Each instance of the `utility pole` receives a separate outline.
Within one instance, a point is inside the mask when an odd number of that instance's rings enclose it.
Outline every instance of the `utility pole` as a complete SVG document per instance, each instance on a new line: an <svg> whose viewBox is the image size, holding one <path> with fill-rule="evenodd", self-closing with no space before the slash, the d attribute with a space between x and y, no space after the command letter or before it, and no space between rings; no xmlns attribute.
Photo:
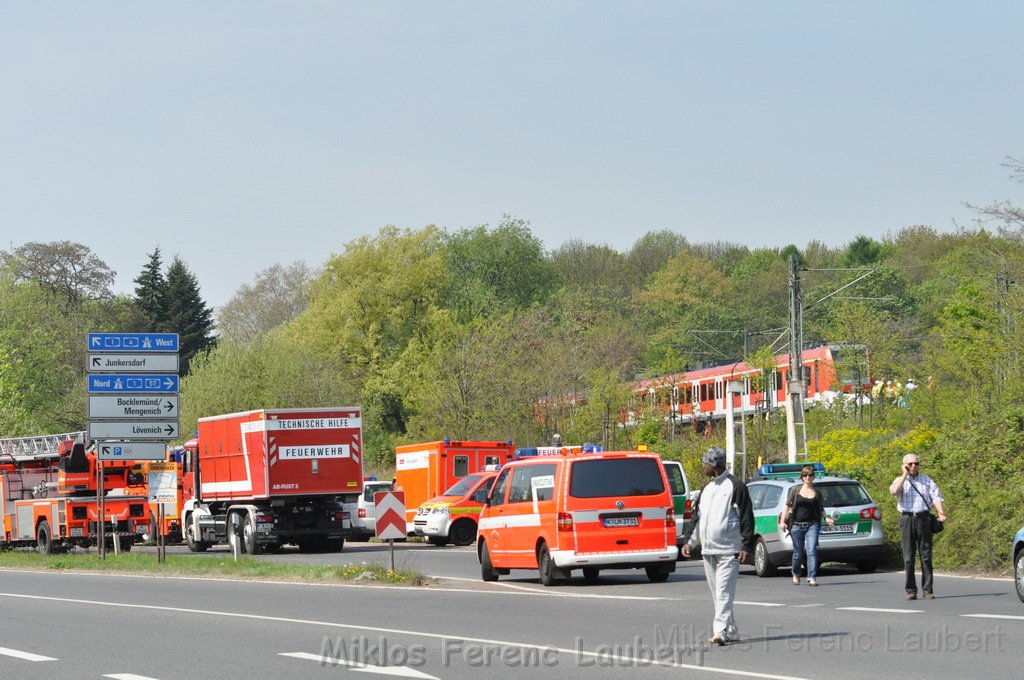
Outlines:
<svg viewBox="0 0 1024 680"><path fill-rule="evenodd" d="M790 258L790 334L789 351L790 369L787 383L786 398L788 463L795 463L797 456L797 427L801 429L802 439L806 441L806 428L804 419L803 400L804 393L802 363L802 348L803 344L802 329L802 319L803 297L800 284L797 255L793 253Z"/></svg>

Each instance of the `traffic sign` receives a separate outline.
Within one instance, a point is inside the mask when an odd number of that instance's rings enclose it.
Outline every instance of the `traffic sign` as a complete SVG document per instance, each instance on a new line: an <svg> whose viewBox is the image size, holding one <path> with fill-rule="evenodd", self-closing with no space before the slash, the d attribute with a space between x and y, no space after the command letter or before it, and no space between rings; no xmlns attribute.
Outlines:
<svg viewBox="0 0 1024 680"><path fill-rule="evenodd" d="M140 352L179 352L179 336L175 333L88 333L87 351L104 351L115 352L119 351Z"/></svg>
<svg viewBox="0 0 1024 680"><path fill-rule="evenodd" d="M177 354L133 354L129 353L113 354L98 354L90 353L88 360L88 370L97 372L112 371L119 371L136 373L157 372L177 373L179 369L179 358Z"/></svg>
<svg viewBox="0 0 1024 680"><path fill-rule="evenodd" d="M99 460L162 460L166 459L167 447L163 442L100 442L97 446Z"/></svg>
<svg viewBox="0 0 1024 680"><path fill-rule="evenodd" d="M127 422L105 421L90 421L88 430L90 439L97 440L117 439L130 440L161 440L168 441L178 439L180 427L177 420L170 421Z"/></svg>
<svg viewBox="0 0 1024 680"><path fill-rule="evenodd" d="M179 399L177 395L161 396L97 396L89 395L89 418L130 419L179 418Z"/></svg>
<svg viewBox="0 0 1024 680"><path fill-rule="evenodd" d="M170 374L163 375L123 374L89 374L88 379L88 392L93 393L113 392L118 393L178 393L180 386L179 376Z"/></svg>
<svg viewBox="0 0 1024 680"><path fill-rule="evenodd" d="M383 539L399 539L407 537L407 528L405 516L405 491L384 491L374 493L375 511L376 515L375 522L376 537Z"/></svg>

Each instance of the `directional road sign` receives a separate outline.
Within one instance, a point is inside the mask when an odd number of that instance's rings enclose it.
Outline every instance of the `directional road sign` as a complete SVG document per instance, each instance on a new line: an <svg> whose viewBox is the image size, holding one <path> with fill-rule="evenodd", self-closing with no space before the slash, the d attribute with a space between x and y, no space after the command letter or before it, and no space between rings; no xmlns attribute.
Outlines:
<svg viewBox="0 0 1024 680"><path fill-rule="evenodd" d="M171 354L155 355L122 353L118 354L96 354L90 353L88 360L88 370L92 372L117 371L138 373L159 372L177 373L179 369L178 354Z"/></svg>
<svg viewBox="0 0 1024 680"><path fill-rule="evenodd" d="M109 352L127 351L132 352L179 352L179 336L175 333L88 333L87 348L90 352L104 351Z"/></svg>
<svg viewBox="0 0 1024 680"><path fill-rule="evenodd" d="M376 517L375 521L376 537L383 539L400 539L407 537L407 529L405 515L405 493L401 491L384 491L374 493Z"/></svg>
<svg viewBox="0 0 1024 680"><path fill-rule="evenodd" d="M89 421L89 438L95 440L121 439L126 440L174 440L179 438L179 423L176 419L172 421L121 422L111 421Z"/></svg>
<svg viewBox="0 0 1024 680"><path fill-rule="evenodd" d="M163 396L150 396L146 395L128 396L99 396L89 395L89 419L101 418L141 420L150 420L156 418L169 418L176 419L179 415L179 399L177 395Z"/></svg>
<svg viewBox="0 0 1024 680"><path fill-rule="evenodd" d="M179 376L168 374L163 375L157 374L150 375L138 374L89 374L88 379L88 393L178 393L180 385Z"/></svg>
<svg viewBox="0 0 1024 680"><path fill-rule="evenodd" d="M97 447L100 460L165 460L167 452L166 445L162 442L98 442Z"/></svg>

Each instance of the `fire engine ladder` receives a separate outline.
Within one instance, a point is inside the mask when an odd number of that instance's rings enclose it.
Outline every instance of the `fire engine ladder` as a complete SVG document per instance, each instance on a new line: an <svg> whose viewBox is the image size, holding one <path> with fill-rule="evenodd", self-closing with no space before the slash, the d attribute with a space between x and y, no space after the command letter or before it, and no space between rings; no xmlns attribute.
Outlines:
<svg viewBox="0 0 1024 680"><path fill-rule="evenodd" d="M68 439L86 442L86 431L18 438L0 439L0 457L17 463L48 459L58 457L58 445Z"/></svg>

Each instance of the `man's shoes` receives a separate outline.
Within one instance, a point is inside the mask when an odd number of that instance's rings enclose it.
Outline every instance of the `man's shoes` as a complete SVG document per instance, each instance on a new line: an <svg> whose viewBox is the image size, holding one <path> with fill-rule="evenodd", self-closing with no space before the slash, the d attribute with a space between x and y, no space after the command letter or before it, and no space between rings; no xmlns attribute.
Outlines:
<svg viewBox="0 0 1024 680"><path fill-rule="evenodd" d="M906 593L906 598L908 601L917 599L917 592L913 590L908 590Z"/></svg>
<svg viewBox="0 0 1024 680"><path fill-rule="evenodd" d="M936 599L932 591L925 590L923 593L923 599L928 600Z"/></svg>
<svg viewBox="0 0 1024 680"><path fill-rule="evenodd" d="M727 636L723 634L714 634L709 640L709 644L723 646L728 644L729 640Z"/></svg>

